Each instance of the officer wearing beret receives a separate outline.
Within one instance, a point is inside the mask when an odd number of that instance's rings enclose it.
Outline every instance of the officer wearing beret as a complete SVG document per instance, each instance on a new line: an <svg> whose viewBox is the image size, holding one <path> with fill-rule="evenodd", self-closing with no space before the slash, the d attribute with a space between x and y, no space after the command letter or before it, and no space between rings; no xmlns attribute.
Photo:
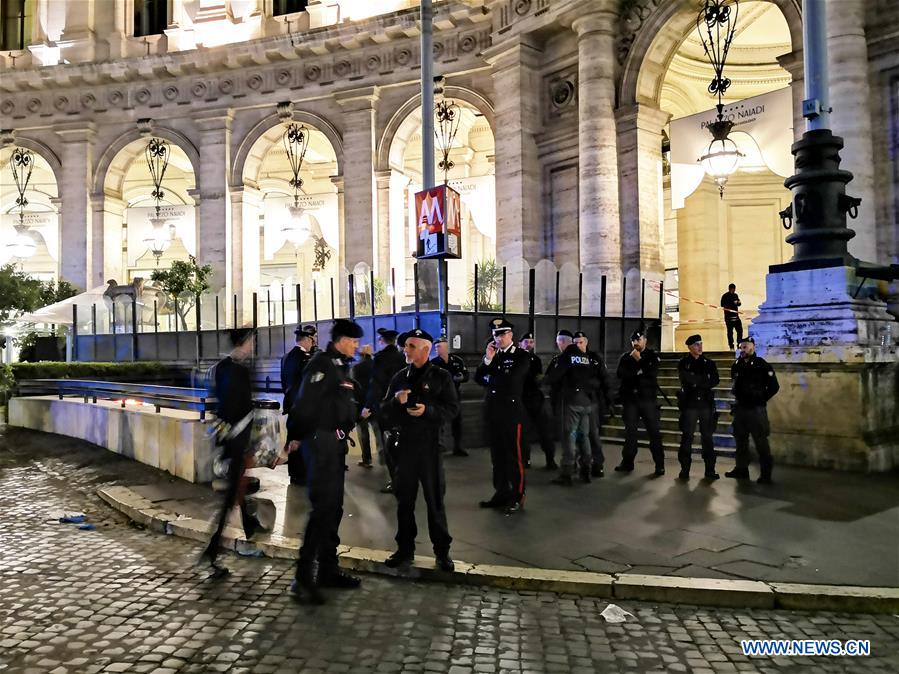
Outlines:
<svg viewBox="0 0 899 674"><path fill-rule="evenodd" d="M702 337L697 334L687 338L686 343L689 353L681 358L678 364L680 387L678 394L679 424L681 431L681 438L678 457L681 468L678 478L682 480L688 480L692 459L692 448L695 429L698 420L701 438L702 456L705 466L705 480L716 480L720 477L715 471L716 458L713 435L717 421L715 406L714 389L720 382L718 371L714 362L703 355Z"/></svg>
<svg viewBox="0 0 899 674"><path fill-rule="evenodd" d="M547 375L547 382L550 386L557 385L561 395L563 423L561 471L559 476L552 483L570 487L576 466L580 465L580 476L584 482L590 483L592 458L589 441L591 409L594 391L598 384L590 358L577 344L573 343L567 346L558 359L557 364Z"/></svg>
<svg viewBox="0 0 899 674"><path fill-rule="evenodd" d="M282 357L280 367L280 377L282 389L284 394L283 413L288 414L291 409L300 386L303 370L313 356L312 351L314 347L314 326L297 326L294 332L295 336L295 346ZM288 468L291 484L306 484L306 469L303 461L302 452L291 452L288 457Z"/></svg>
<svg viewBox="0 0 899 674"><path fill-rule="evenodd" d="M302 450L309 472L308 479L309 515L300 550L295 580L290 590L302 601L319 604L325 602L319 587L356 588L361 581L339 569L337 560L338 530L343 512L344 482L348 435L355 425L358 415L359 389L350 375L350 365L363 333L362 328L354 322L338 318L333 324L330 341L325 350L316 353L305 368L299 392L288 417L287 427L289 452ZM315 577L316 562L319 573Z"/></svg>
<svg viewBox="0 0 899 674"><path fill-rule="evenodd" d="M475 381L486 388L486 410L490 440L494 493L490 499L480 502L482 508L502 508L509 516L523 507L525 491L524 460L521 443L522 424L524 417L523 394L524 384L530 370L530 359L526 353L514 345L512 324L505 319L497 318L490 323L494 341L488 343L483 361L476 370Z"/></svg>
<svg viewBox="0 0 899 674"><path fill-rule="evenodd" d="M634 468L634 462L637 452L637 438L638 424L641 418L649 436L651 454L655 464L654 477L665 475L664 455L660 429L660 411L656 401L657 381L660 359L654 350L647 347L647 339L642 330L632 332L631 339L632 350L621 355L617 369L617 376L620 383L619 394L623 409L622 415L625 426L625 442L622 454L622 462L614 469L619 472L631 472Z"/></svg>
<svg viewBox="0 0 899 674"><path fill-rule="evenodd" d="M392 378L380 411L386 422L396 432L394 492L397 499L397 551L385 561L386 566L394 568L406 565L413 560L417 530L415 518L415 504L420 483L427 508L428 528L438 568L451 572L455 566L448 552L451 542L444 503L445 478L440 447L440 433L443 426L458 415L459 405L454 382L449 372L428 360L433 340L429 333L417 328L405 333L404 349L407 365Z"/></svg>
<svg viewBox="0 0 899 674"><path fill-rule="evenodd" d="M389 429L384 427L378 417L380 404L385 395L392 377L405 366L405 358L397 346L398 331L390 329L380 328L376 331L379 336L380 351L374 356L371 380L365 396L364 407L361 414L363 419L373 419L372 427L375 433L378 450L388 468L389 480L381 491L385 493L393 493L393 485L394 463L390 452L392 441L386 434Z"/></svg>
<svg viewBox="0 0 899 674"><path fill-rule="evenodd" d="M773 460L768 439L770 428L767 413L767 403L779 390L779 384L773 369L765 360L755 354L755 338L745 337L739 342L740 356L732 366L731 373L733 384L733 393L736 401L733 406L733 433L736 445L736 464L734 469L724 474L727 478L749 479L748 465L750 461L749 448L749 438L751 434L759 456L760 476L756 481L760 484L771 484L772 478Z"/></svg>
<svg viewBox="0 0 899 674"><path fill-rule="evenodd" d="M531 451L531 445L535 440L539 440L545 459L546 465L554 464L555 442L553 437L552 418L547 412L545 397L541 385L544 371L542 362L535 352L535 342L533 334L528 331L519 340L519 347L527 353L530 359L530 372L525 382L524 395L524 403L526 414L524 450L526 467L530 467Z"/></svg>
<svg viewBox="0 0 899 674"><path fill-rule="evenodd" d="M460 389L461 385L470 379L469 371L461 357L450 353L448 340L443 336L436 340L435 346L437 354L431 361L432 364L448 372L453 381L457 397L461 402ZM453 438L453 456L468 456L468 452L462 448L461 442L462 432L462 426L461 403L458 413L454 416L449 424Z"/></svg>

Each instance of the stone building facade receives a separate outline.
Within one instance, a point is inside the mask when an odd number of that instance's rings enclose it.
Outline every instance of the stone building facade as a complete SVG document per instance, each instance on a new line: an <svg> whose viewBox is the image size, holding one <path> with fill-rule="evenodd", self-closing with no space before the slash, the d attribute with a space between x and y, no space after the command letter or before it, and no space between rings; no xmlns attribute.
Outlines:
<svg viewBox="0 0 899 674"><path fill-rule="evenodd" d="M266 188L258 174L267 152L277 146L285 118L312 128L322 149L308 176L333 195L337 229L333 239L338 266L349 271L362 264L386 280L406 234L391 234L391 198L397 168L396 136L420 108L419 3L403 1L166 0L166 27L159 34L135 36L142 0L22 0L28 31L26 48L0 52L0 122L5 142L0 210L8 212L11 181L4 162L13 144L33 150L48 173L47 207L59 214L58 275L85 289L128 276L129 257L123 253L122 216L136 201L128 195L130 171L150 135L167 140L182 157L171 177L195 212L195 239L186 247L214 268L216 284L243 304L260 283L259 215ZM666 229L673 218L666 200L664 144L672 111L664 109L663 90L674 57L695 27L697 0L444 0L435 2L434 71L445 78L445 95L471 111L470 175L491 175L495 206L492 252L499 262L574 264L584 272L584 312L598 312L601 275L607 277L609 302L620 302L621 279L666 279ZM856 175L849 191L864 199L851 249L858 257L875 262L899 262L899 139L899 5L889 0L841 0L829 18L833 129L847 141L842 164ZM777 60L792 91L794 135L802 133L802 28L800 0L744 0L743 5L774 6L787 27L789 44ZM730 271L700 243L679 249L676 264L683 285L715 268L715 275L692 286L695 299L714 303ZM758 225L776 241L780 222ZM744 187L741 200L753 200L754 190ZM769 189L783 190L776 175ZM682 319L693 311L682 302Z"/></svg>

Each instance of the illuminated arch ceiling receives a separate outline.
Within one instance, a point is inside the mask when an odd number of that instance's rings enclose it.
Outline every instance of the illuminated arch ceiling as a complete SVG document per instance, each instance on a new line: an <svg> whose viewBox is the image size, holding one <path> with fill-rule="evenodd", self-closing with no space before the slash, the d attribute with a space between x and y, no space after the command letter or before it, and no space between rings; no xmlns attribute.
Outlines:
<svg viewBox="0 0 899 674"><path fill-rule="evenodd" d="M104 192L107 196L121 199L129 206L141 205L146 206L152 205L151 194L153 183L145 158L145 150L151 135L131 142L119 151L110 164L104 180ZM189 192L195 188L195 177L192 165L186 153L174 143L167 141L170 149L169 163L163 179L164 203L173 204L194 204Z"/></svg>
<svg viewBox="0 0 899 674"><path fill-rule="evenodd" d="M790 52L792 48L788 24L778 7L774 3L751 0L741 2L734 41L730 50L724 74L733 81L724 99L725 104L765 93L788 86L791 80L790 74L778 64L777 57ZM670 64L663 83L660 106L675 119L713 108L718 100L706 90L714 73L704 54L701 42L694 26L681 44Z"/></svg>

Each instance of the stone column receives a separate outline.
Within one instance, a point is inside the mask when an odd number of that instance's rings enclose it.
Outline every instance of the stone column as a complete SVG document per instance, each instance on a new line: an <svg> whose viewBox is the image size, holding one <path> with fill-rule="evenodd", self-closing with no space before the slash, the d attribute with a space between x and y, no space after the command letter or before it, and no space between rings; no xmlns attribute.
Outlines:
<svg viewBox="0 0 899 674"><path fill-rule="evenodd" d="M343 176L346 188L344 195L344 234L341 238L341 245L345 254L341 256L341 266L351 271L356 263L363 262L373 267L374 261L375 224L375 190L374 173L375 147L375 108L378 98L376 86L339 93L336 97L343 112Z"/></svg>
<svg viewBox="0 0 899 674"><path fill-rule="evenodd" d="M88 289L103 269L95 270L89 241L92 224L91 206L89 195L91 178L92 154L95 131L93 124L70 123L57 126L55 130L63 142L60 160L64 168L59 177L60 211L60 241L59 278L67 280L81 289Z"/></svg>
<svg viewBox="0 0 899 674"><path fill-rule="evenodd" d="M619 155L621 238L622 269L628 278L628 287L636 291L628 294L628 309L632 312L640 310L640 279L664 281L662 190L662 131L671 114L648 105L639 104L620 109L616 112ZM658 296L653 287L647 287L647 302ZM655 307L647 306L647 316L655 316Z"/></svg>
<svg viewBox="0 0 899 674"><path fill-rule="evenodd" d="M485 57L493 66L495 113L495 150L497 161L495 176L496 222L496 259L503 264L523 258L534 264L542 257L542 221L540 168L535 137L541 126L539 106L541 98L534 93L539 90L540 78L538 70L542 51L522 38L517 38L494 47L485 53ZM509 279L510 286L517 281Z"/></svg>
<svg viewBox="0 0 899 674"><path fill-rule="evenodd" d="M211 284L213 290L226 289L227 294L232 294L231 275L232 236L230 214L231 201L229 195L228 177L230 165L231 126L234 113L229 109L205 112L202 117L195 119L200 135L198 146L200 150L200 173L196 178L199 200L197 228L197 256L199 264L211 264L213 269Z"/></svg>
<svg viewBox="0 0 899 674"><path fill-rule="evenodd" d="M60 49L60 61L66 60L72 63L78 63L92 61L106 55L97 53L97 39L95 21L95 2L74 1L65 3L65 25L58 41Z"/></svg>
<svg viewBox="0 0 899 674"><path fill-rule="evenodd" d="M804 86L804 63L802 50L797 50L777 57L778 64L790 73L791 77L792 112L794 141L801 138L806 129L806 123L802 113L802 103L805 97Z"/></svg>
<svg viewBox="0 0 899 674"><path fill-rule="evenodd" d="M584 313L597 315L600 305L600 276L607 275L607 297L612 306L620 306L621 274L621 226L619 208L618 148L614 110L615 98L615 42L618 25L616 12L602 10L573 19L572 26L578 36L579 191L579 227L580 263L584 278Z"/></svg>
<svg viewBox="0 0 899 674"><path fill-rule="evenodd" d="M858 218L848 224L857 234L849 243L849 252L860 259L869 261L886 260L888 251L877 252L875 222L874 167L870 105L871 93L868 76L868 57L864 26L865 0L842 0L838 3L829 3L827 15L827 32L830 100L833 111L831 115L831 127L834 133L844 139L844 148L841 153L841 168L852 172L855 178L847 187L847 194L862 198Z"/></svg>
<svg viewBox="0 0 899 674"><path fill-rule="evenodd" d="M377 191L377 231L376 248L377 252L375 269L377 276L387 282L390 277L390 186L393 171L389 169L382 171L378 171L375 175Z"/></svg>
<svg viewBox="0 0 899 674"><path fill-rule="evenodd" d="M348 243L347 236L353 236L353 229L347 226L347 221L345 203L345 177L341 175L331 177L332 184L336 186L339 230L338 257L338 268L346 266ZM339 293L339 307L340 315L346 315L348 308L346 304L345 297L346 293ZM327 287L323 284L319 290L327 291ZM320 299L326 296L320 294Z"/></svg>
<svg viewBox="0 0 899 674"><path fill-rule="evenodd" d="M244 321L250 320L252 316L252 294L260 284L260 252L259 213L261 205L261 196L258 190L245 186L238 186L230 188L231 215L231 293L238 296L238 310Z"/></svg>
<svg viewBox="0 0 899 674"><path fill-rule="evenodd" d="M123 201L99 193L91 195L92 221L90 244L93 263L93 278L89 279L90 287L102 285L111 278L122 284L128 284L122 249L122 227L125 205Z"/></svg>

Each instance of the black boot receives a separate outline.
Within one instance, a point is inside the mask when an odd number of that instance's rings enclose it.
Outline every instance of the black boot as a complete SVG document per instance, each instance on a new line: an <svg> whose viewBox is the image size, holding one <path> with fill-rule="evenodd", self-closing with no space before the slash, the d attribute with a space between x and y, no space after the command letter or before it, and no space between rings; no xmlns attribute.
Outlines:
<svg viewBox="0 0 899 674"><path fill-rule="evenodd" d="M406 552L396 551L385 560L385 565L389 568L399 568L411 564L414 560L414 553Z"/></svg>
<svg viewBox="0 0 899 674"><path fill-rule="evenodd" d="M361 579L346 572L338 567L336 567L322 574L320 570L320 578L319 585L322 587L327 587L343 589L357 589L361 584Z"/></svg>
<svg viewBox="0 0 899 674"><path fill-rule="evenodd" d="M552 484L569 487L573 486L573 481L571 476L566 474L561 474L554 478L551 482Z"/></svg>
<svg viewBox="0 0 899 674"><path fill-rule="evenodd" d="M749 473L747 468L735 468L734 469L725 473L725 477L735 479L749 479Z"/></svg>
<svg viewBox="0 0 899 674"><path fill-rule="evenodd" d="M591 476L594 478L600 478L604 477L604 467L600 464L594 463L591 468Z"/></svg>
<svg viewBox="0 0 899 674"><path fill-rule="evenodd" d="M311 571L299 571L290 588L291 593L296 597L299 602L315 605L321 605L325 603L326 599L316 584Z"/></svg>

